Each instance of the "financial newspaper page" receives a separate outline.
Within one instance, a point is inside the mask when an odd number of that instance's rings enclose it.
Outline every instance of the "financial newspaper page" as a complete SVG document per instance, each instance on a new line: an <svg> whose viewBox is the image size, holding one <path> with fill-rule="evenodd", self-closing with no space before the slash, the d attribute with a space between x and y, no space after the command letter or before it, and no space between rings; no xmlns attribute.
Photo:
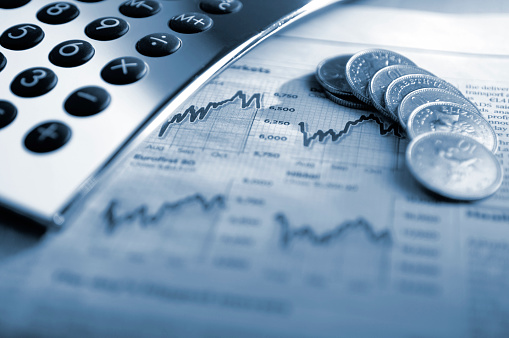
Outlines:
<svg viewBox="0 0 509 338"><path fill-rule="evenodd" d="M260 337L509 337L509 102L509 47L488 31L506 28L507 15L494 13L444 13L353 5L334 7L266 41L203 88L108 175L65 229L45 239L37 249L3 264L0 330L8 335L75 336ZM475 203L446 202L427 193L410 175L404 161L408 141L400 128L376 113L343 107L328 101L313 75L318 63L327 57L354 53L367 48L387 48L407 56L418 65L454 84L475 104L496 130L499 142L497 156L504 168L505 180L496 195Z"/></svg>

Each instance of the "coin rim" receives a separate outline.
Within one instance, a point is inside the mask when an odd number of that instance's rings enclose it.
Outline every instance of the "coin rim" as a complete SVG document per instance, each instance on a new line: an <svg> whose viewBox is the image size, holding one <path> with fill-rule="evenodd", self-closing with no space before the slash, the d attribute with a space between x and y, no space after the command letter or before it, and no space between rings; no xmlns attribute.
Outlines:
<svg viewBox="0 0 509 338"><path fill-rule="evenodd" d="M482 115L480 111L477 108L472 101L463 96L457 95L456 93L440 88L421 88L411 92L405 96L398 106L397 114L398 116L398 120L406 131L408 120L410 116L413 111L409 114L406 121L403 121L402 114L400 113L400 109L404 102L409 98L411 94L423 92L428 91L437 91L449 93L454 96L465 102L469 103L473 109L478 113ZM432 101L427 103L436 102L446 102L457 103L461 105L461 103L450 101Z"/></svg>
<svg viewBox="0 0 509 338"><path fill-rule="evenodd" d="M352 63L358 58L366 54L377 52L386 53L396 55L407 61L409 65L417 66L411 59L410 59L403 55L393 51L385 49L379 48L373 48L361 51L356 53L351 57L346 66L346 77L348 82L352 89L353 94L362 101L370 105L373 105L369 97L369 94L365 97L355 85L351 77L350 71L352 67ZM371 79L369 79L366 85L366 89L369 87L369 83ZM369 93L369 88L367 92Z"/></svg>
<svg viewBox="0 0 509 338"><path fill-rule="evenodd" d="M489 128L493 137L493 146L491 150L487 145L482 145L494 154L497 152L498 144L498 138L496 134L488 120L486 120L482 114L464 107L462 105L451 102L431 102L420 106L414 110L411 114L409 118L408 125L406 132L410 139L413 139L417 137L422 134L414 134L411 124L413 125L412 120L413 117L422 110L432 106L442 105L446 105L458 108L463 109L479 116L483 120L485 121ZM465 135L463 134L451 132L446 133ZM430 133L436 133L435 131ZM478 142L482 144L479 140Z"/></svg>
<svg viewBox="0 0 509 338"><path fill-rule="evenodd" d="M421 74L409 74L411 75L406 75L399 78L393 81L388 87L386 92L385 99L386 108L393 114L397 117L397 108L406 95L400 99L397 105L395 106L396 112L393 112L391 108L392 104L389 101L387 93L390 93L390 90L395 87L398 83L408 79L415 76L420 77L432 78L436 80L441 83L451 87L451 92L463 96L460 90L450 83L441 78L436 76L432 76ZM425 88L438 88L436 87L422 87ZM421 89L423 88L418 88Z"/></svg>
<svg viewBox="0 0 509 338"><path fill-rule="evenodd" d="M376 72L371 79L368 87L369 91L368 92L371 100L376 109L383 113L392 119L398 122L397 116L395 117L381 104L385 104L385 93L391 82L403 76L417 74L422 74L436 76L427 70L420 67L411 65L398 64L385 67ZM381 76L382 72L386 72L390 69L394 69L397 68L411 68L415 70L420 70L424 73L410 73L400 76L388 83L386 89L381 97L377 97L376 93L377 93L376 89L374 88L375 84L374 83L376 79Z"/></svg>
<svg viewBox="0 0 509 338"><path fill-rule="evenodd" d="M364 103L355 103L348 101L344 98L337 97L335 94L325 90L324 92L328 99L332 101L333 103L349 108L360 110L369 110L373 107L368 105Z"/></svg>
<svg viewBox="0 0 509 338"><path fill-rule="evenodd" d="M352 91L348 92L338 90L334 87L329 84L320 77L319 73L320 67L327 62L333 60L337 58L349 56L350 59L354 54L341 54L343 55L339 55L322 60L318 65L315 72L315 78L324 89L334 94L354 96L353 92ZM345 79L346 77L346 63L345 65ZM348 87L349 85L351 90L351 87L347 80Z"/></svg>

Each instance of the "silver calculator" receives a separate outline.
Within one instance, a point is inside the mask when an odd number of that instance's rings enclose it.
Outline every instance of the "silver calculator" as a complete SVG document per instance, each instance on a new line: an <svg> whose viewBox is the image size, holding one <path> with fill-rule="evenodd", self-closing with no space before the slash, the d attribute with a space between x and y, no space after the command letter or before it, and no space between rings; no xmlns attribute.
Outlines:
<svg viewBox="0 0 509 338"><path fill-rule="evenodd" d="M144 131L161 124L187 98L208 80L262 40L286 25L337 0L75 0L52 2L37 0L0 0L0 205L47 225L62 225L70 206L90 189L101 173L133 139L142 137Z"/></svg>

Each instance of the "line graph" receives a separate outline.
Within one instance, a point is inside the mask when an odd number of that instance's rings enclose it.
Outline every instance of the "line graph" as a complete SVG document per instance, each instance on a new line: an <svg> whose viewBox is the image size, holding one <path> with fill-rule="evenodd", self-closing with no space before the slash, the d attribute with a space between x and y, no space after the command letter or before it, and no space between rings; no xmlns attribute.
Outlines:
<svg viewBox="0 0 509 338"><path fill-rule="evenodd" d="M345 125L343 129L337 132L332 129L326 130L328 131L319 130L310 136L306 130L306 126L304 122L299 123L299 130L303 136L303 145L308 148L314 140L318 139L318 142L323 142L329 135L334 143L346 135L347 135L351 128L360 124L364 122L372 121L379 125L379 129L380 135L383 136L387 135L391 133L398 137L402 137L400 131L399 126L396 122L391 124L387 127L385 127L385 123L377 116L373 114L368 115L362 115L357 119L352 121L348 121Z"/></svg>
<svg viewBox="0 0 509 338"><path fill-rule="evenodd" d="M275 214L275 220L280 228L280 239L279 241L281 248L285 249L289 247L292 242L296 239L304 239L316 246L323 246L328 245L338 239L345 236L350 232L357 230L359 230L363 232L371 243L378 244L385 246L392 246L392 238L391 233L387 230L376 232L372 226L365 220L361 218L351 221L346 221L340 224L331 230L318 234L309 224L298 228L292 228L286 215L282 213Z"/></svg>
<svg viewBox="0 0 509 338"><path fill-rule="evenodd" d="M259 110L261 106L261 93L255 93L250 97L241 90L238 90L231 98L216 102L209 102L206 106L198 108L194 105L189 106L183 113L176 114L170 119L165 122L161 127L158 134L159 139L163 137L172 124L181 123L188 118L190 123L193 123L205 119L210 112L214 109L217 109L227 104L240 100L240 105L243 110L253 105Z"/></svg>
<svg viewBox="0 0 509 338"><path fill-rule="evenodd" d="M187 205L195 204L205 212L215 209L224 209L226 206L226 199L224 195L216 195L209 199L206 199L202 194L197 193L172 202L164 202L155 212L151 214L147 205L141 205L131 210L121 214L118 211L120 203L118 200L112 200L104 212L103 218L106 223L106 231L111 234L124 223L133 222L137 222L141 227L145 228L151 225L158 223L172 212L177 211Z"/></svg>

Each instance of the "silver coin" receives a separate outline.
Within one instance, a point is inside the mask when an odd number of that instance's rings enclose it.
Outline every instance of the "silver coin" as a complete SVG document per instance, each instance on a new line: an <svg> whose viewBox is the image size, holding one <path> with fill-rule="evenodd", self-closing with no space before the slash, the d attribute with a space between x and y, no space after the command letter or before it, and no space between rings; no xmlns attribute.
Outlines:
<svg viewBox="0 0 509 338"><path fill-rule="evenodd" d="M428 75L415 74L413 75L406 75L395 80L387 87L385 98L385 107L393 116L393 118L397 120L397 109L404 97L415 90L425 88L439 88L450 91L459 95L462 96L461 92L451 84L437 77Z"/></svg>
<svg viewBox="0 0 509 338"><path fill-rule="evenodd" d="M325 92L326 97L336 104L341 105L350 108L362 110L368 110L373 108L359 100L354 96L343 96L326 91Z"/></svg>
<svg viewBox="0 0 509 338"><path fill-rule="evenodd" d="M422 134L430 132L446 132L468 136L476 140L494 153L496 152L498 144L497 137L493 129L487 120L480 114L476 111L465 108L463 105L449 102L433 102L420 106L414 110L408 119L407 132L408 136L412 139Z"/></svg>
<svg viewBox="0 0 509 338"><path fill-rule="evenodd" d="M371 49L356 53L351 57L346 66L346 74L347 80L352 89L354 95L362 101L368 104L371 104L371 100L369 94L369 85L370 81L377 71L385 67L398 64L415 65L411 60L397 53L382 49Z"/></svg>
<svg viewBox="0 0 509 338"><path fill-rule="evenodd" d="M424 74L434 76L433 74L421 68L408 65L393 65L380 69L372 78L369 85L369 93L371 101L377 110L390 117L393 116L385 109L385 92L390 83L400 77L411 74Z"/></svg>
<svg viewBox="0 0 509 338"><path fill-rule="evenodd" d="M423 88L412 92L405 96L398 107L397 112L398 118L401 125L406 128L410 114L418 107L427 103L434 102L453 102L465 106L465 108L475 110L480 114L476 106L470 101L462 96L457 95L449 91L438 88Z"/></svg>
<svg viewBox="0 0 509 338"><path fill-rule="evenodd" d="M334 94L349 95L353 95L352 90L346 79L346 65L348 61L352 56L352 54L347 55L342 55L324 60L317 66L315 76L317 80L324 89Z"/></svg>
<svg viewBox="0 0 509 338"><path fill-rule="evenodd" d="M494 154L475 140L465 135L442 132L424 134L413 140L409 145L406 152L406 163L413 176L426 188L440 195L451 199L468 201L481 199L490 196L500 187L503 179L503 170L501 165Z"/></svg>

